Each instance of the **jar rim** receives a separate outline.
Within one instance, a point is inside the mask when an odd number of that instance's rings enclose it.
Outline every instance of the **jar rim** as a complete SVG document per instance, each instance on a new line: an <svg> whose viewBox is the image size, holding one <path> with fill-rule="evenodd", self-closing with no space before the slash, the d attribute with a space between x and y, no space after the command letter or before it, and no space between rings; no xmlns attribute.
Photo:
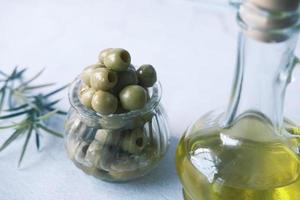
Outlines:
<svg viewBox="0 0 300 200"><path fill-rule="evenodd" d="M141 109L139 109L131 111L125 113L115 114L104 115L96 112L91 109L88 108L81 103L78 95L82 84L82 81L79 76L75 78L75 79L70 85L69 87L68 94L69 101L71 105L78 113L84 117L90 118L95 120L104 118L109 119L114 118L112 119L119 118L124 119L133 118L138 116L142 114L145 114L153 110L157 107L160 102L162 93L162 88L160 82L158 81L150 88L147 89L152 91L151 92L151 96L149 100L145 106Z"/></svg>

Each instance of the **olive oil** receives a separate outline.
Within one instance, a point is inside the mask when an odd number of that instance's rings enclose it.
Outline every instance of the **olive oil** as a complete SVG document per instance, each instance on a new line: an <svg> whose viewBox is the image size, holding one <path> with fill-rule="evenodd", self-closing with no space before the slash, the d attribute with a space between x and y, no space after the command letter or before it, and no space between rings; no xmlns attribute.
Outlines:
<svg viewBox="0 0 300 200"><path fill-rule="evenodd" d="M217 127L201 127L202 121L195 124L181 140L177 148L176 163L179 176L183 185L184 193L185 200L300 200L300 159L296 153L297 149L297 145L291 141L285 139L280 135L274 133L272 128L263 119L253 116L249 116L237 121L235 125L227 129L222 129Z"/></svg>
<svg viewBox="0 0 300 200"><path fill-rule="evenodd" d="M236 66L230 98L225 112L221 113L211 112L205 115L188 129L178 144L176 159L177 170L183 186L185 200L300 200L300 160L299 155L300 137L297 133L297 129L289 127L284 121L284 99L287 86L291 82L292 72L296 63L294 53L298 38L300 21L299 14L300 0L243 0L237 6L236 19L240 29L237 44Z"/></svg>

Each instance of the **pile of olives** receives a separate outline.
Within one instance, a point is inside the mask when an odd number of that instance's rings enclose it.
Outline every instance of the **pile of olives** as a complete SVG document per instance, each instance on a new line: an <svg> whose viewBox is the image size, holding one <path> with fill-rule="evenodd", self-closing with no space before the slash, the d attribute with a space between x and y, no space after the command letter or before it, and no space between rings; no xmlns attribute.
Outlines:
<svg viewBox="0 0 300 200"><path fill-rule="evenodd" d="M103 180L116 181L122 181L131 179L145 173L147 169L151 169L158 159L156 155L157 145L154 137L155 131L152 127L153 112L143 112L129 119L108 117L111 115L116 116L119 114L141 109L145 107L150 98L149 88L153 86L157 80L156 72L152 65L147 64L141 66L136 70L131 63L131 56L125 49L117 48L109 48L100 52L98 63L86 67L81 74L81 87L78 96L82 105L100 114L100 126L94 127L88 126L75 115L69 115L67 146L69 156L77 166L87 173ZM101 121L102 117L106 118L102 124Z"/></svg>
<svg viewBox="0 0 300 200"><path fill-rule="evenodd" d="M148 87L152 87L155 83L157 79L155 70L152 65L146 64L141 66L136 70L132 64L131 66L131 56L125 49L119 48L109 48L100 52L99 59L99 63L91 65L85 68L81 74L81 78L84 84L81 89L79 94L81 103L85 106L103 115L118 114L140 109L144 107L149 99L149 95L147 89Z"/></svg>

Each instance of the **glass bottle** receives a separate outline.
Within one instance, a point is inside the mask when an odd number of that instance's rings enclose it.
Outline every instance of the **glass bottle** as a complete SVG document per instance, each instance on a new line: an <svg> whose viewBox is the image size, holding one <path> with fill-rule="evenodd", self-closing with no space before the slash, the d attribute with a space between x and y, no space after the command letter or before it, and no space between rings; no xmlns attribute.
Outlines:
<svg viewBox="0 0 300 200"><path fill-rule="evenodd" d="M298 1L294 0L279 1L271 0L244 0L241 5L237 14L237 20L241 30L238 37L238 51L235 75L230 101L226 111L213 111L206 114L188 128L178 144L176 155L176 163L178 174L183 186L183 192L185 200L300 200L300 177L299 136L288 132L290 125L283 117L284 99L286 88L291 78L291 74L295 64L294 50L297 42L299 25Z"/></svg>
<svg viewBox="0 0 300 200"><path fill-rule="evenodd" d="M86 173L104 181L118 182L130 180L144 175L155 167L165 154L169 143L169 132L163 108L160 104L161 94L161 88L159 83L148 89L150 97L146 106L142 109L121 114L101 115L82 105L79 99L78 95L82 84L80 79L76 79L70 87L69 95L69 99L71 106L65 124L65 145L68 156L76 166Z"/></svg>

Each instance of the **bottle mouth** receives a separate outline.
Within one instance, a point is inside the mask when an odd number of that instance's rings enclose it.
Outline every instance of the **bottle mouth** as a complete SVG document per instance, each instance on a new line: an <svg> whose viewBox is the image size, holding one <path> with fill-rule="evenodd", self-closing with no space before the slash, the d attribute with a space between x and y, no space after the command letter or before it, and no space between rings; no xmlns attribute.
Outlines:
<svg viewBox="0 0 300 200"><path fill-rule="evenodd" d="M72 107L83 117L92 120L109 119L130 119L141 115L146 114L154 110L159 104L161 99L162 91L161 84L157 81L152 87L147 89L149 94L150 98L145 106L141 109L139 109L131 111L124 113L117 114L103 115L94 111L93 110L88 108L81 103L79 98L79 94L82 83L82 82L78 76L71 84L69 87L68 98L69 96L69 101Z"/></svg>
<svg viewBox="0 0 300 200"><path fill-rule="evenodd" d="M273 9L275 10L267 9L263 8L255 4L250 1L245 1L240 5L239 10L237 16L237 21L243 32L252 37L259 40L266 42L281 42L287 40L300 30L299 9L289 10L279 10Z"/></svg>

